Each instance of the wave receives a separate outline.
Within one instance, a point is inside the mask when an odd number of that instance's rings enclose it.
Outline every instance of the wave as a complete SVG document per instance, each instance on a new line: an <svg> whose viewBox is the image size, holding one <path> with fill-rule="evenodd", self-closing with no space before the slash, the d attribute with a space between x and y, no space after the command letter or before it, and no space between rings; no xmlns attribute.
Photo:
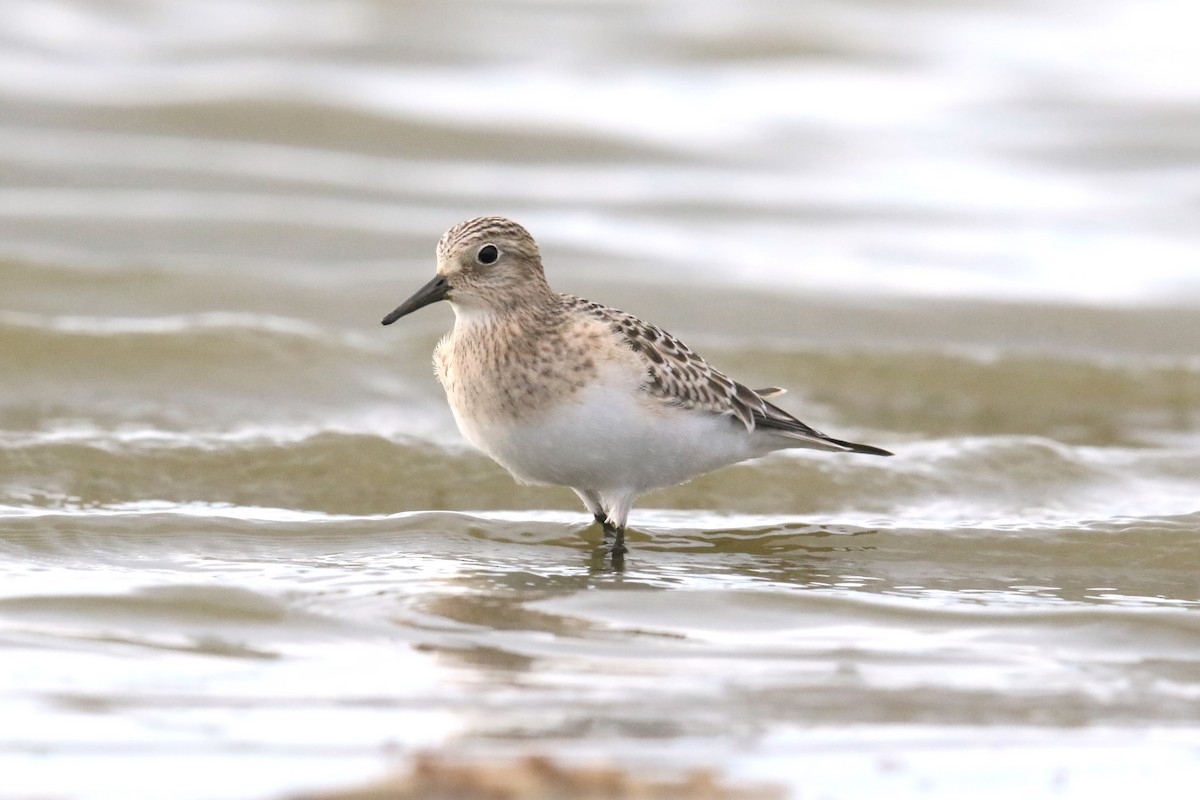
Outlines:
<svg viewBox="0 0 1200 800"><path fill-rule="evenodd" d="M255 331L328 343L335 341L342 345L378 353L386 349L379 343L351 333L335 333L305 320L261 313L220 311L150 317L77 316L52 316L10 311L0 311L0 330L7 326L12 328L87 336L102 336L176 334L204 331Z"/></svg>
<svg viewBox="0 0 1200 800"><path fill-rule="evenodd" d="M578 511L574 495L555 487L520 487L500 468L444 430L443 439L410 436L401 429L328 429L282 426L202 433L146 430L106 431L83 428L5 433L0 440L0 504L41 510L123 508L146 501L288 508L300 513L383 515L409 510L450 509ZM897 458L880 461L794 451L730 467L648 496L639 506L690 509L690 526L729 525L726 514L802 514L812 523L884 527L990 528L1087 525L1089 521L1185 514L1195 511L1194 474L1200 474L1200 454L1191 449L1073 446L1038 437L999 436L946 439L905 445Z"/></svg>
<svg viewBox="0 0 1200 800"><path fill-rule="evenodd" d="M7 382L0 390L0 427L19 430L53 428L62 418L107 427L209 430L261 425L264 419L278 419L283 426L345 419L391 406L393 417L412 417L411 435L427 434L429 418L449 418L428 366L434 337L446 322L434 314L398 332L379 332L375 310L393 305L377 299L369 318L361 302L351 311L358 325L317 324L305 318L262 311L226 311L157 315L69 315L0 311L0 348L8 355ZM1128 343L1125 349L1047 344L1032 350L1023 342L970 346L884 336L889 320L874 320L866 341L838 341L841 331L831 329L832 341L806 339L794 322L782 327L771 306L758 318L714 319L715 332L694 342L714 364L745 380L793 388L780 403L809 423L850 438L887 438L896 445L932 439L1034 435L1074 445L1130 447L1186 444L1200 427L1200 361L1179 342L1160 348L1157 339ZM190 290L192 279L170 280L171 292ZM1146 310L1122 325L1162 316ZM771 334L755 330L763 326L780 328ZM860 308L855 319L872 318Z"/></svg>
<svg viewBox="0 0 1200 800"><path fill-rule="evenodd" d="M6 380L0 391L0 427L13 431L78 429L120 430L116 438L138 435L130 432L252 428L259 419L263 427L294 427L318 419L327 426L332 418L392 415L410 418L412 431L428 430L429 401L436 389L431 377L419 382L394 369L397 362L428 365L428 345L373 339L352 329L335 330L279 315L225 312L145 317L50 316L0 312L0 348L6 355Z"/></svg>
<svg viewBox="0 0 1200 800"><path fill-rule="evenodd" d="M931 518L923 527L826 522L810 516L698 513L644 508L627 536L631 551L622 581L626 589L687 589L698 599L711 590L741 611L774 609L807 627L840 608L855 620L885 616L893 624L910 625L918 620L951 626L967 617L986 631L1020 620L1070 631L1093 622L1071 609L1188 610L1197 607L1194 577L1200 558L1196 536L1200 513L1048 525L948 527ZM30 573L10 573L7 592L46 593L35 565L98 572L105 591L129 591L122 566L135 557L142 573L162 559L180 569L262 571L265 577L288 573L312 591L328 580L339 591L378 597L380 585L429 585L432 597L441 597L448 584L474 585L523 575L543 586L536 600L560 590L588 597L589 576L608 573L601 534L582 512L417 511L394 514L345 514L222 503L137 501L99 509L40 509L0 505L0 554L14 563L32 565ZM441 614L459 601L434 599L426 610ZM86 574L65 589L74 594L92 583ZM1165 631L1178 625L1173 617L1160 619Z"/></svg>

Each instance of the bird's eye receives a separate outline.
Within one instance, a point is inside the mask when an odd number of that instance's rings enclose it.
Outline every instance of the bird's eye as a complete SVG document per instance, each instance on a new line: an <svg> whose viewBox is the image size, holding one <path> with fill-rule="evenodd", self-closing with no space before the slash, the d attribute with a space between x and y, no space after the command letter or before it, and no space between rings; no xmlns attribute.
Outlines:
<svg viewBox="0 0 1200 800"><path fill-rule="evenodd" d="M479 263L487 265L495 263L499 256L499 251L497 247L491 244L487 244L480 248L477 254L477 259Z"/></svg>

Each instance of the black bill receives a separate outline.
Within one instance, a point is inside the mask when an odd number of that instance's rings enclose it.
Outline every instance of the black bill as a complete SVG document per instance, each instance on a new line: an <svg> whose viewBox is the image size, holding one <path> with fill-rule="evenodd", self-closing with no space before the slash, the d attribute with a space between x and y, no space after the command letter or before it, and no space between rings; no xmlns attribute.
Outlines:
<svg viewBox="0 0 1200 800"><path fill-rule="evenodd" d="M444 276L438 275L414 294L382 320L382 325L388 325L405 316L423 307L446 298L450 290L449 282Z"/></svg>

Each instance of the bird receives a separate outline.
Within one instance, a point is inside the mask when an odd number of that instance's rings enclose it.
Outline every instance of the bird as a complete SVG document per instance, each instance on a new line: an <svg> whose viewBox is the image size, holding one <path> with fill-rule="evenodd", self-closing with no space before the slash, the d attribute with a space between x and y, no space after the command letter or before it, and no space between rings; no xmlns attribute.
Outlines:
<svg viewBox="0 0 1200 800"><path fill-rule="evenodd" d="M430 304L447 300L456 315L452 330L437 343L433 357L435 376L444 389L458 429L471 444L506 469L521 484L569 486L601 527L614 561L627 553L624 533L635 498L650 491L682 483L708 471L792 447L890 457L889 450L830 437L770 402L785 391L774 387L755 390L727 376L670 333L631 314L569 294L556 293L547 282L538 245L525 226L499 215L466 220L448 229L436 245L436 275L381 321L386 326Z"/></svg>

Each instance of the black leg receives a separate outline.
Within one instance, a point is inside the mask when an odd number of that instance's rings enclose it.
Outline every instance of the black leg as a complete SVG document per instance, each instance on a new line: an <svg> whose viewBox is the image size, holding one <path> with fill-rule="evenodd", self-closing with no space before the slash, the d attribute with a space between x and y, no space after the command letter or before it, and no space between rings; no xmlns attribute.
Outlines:
<svg viewBox="0 0 1200 800"><path fill-rule="evenodd" d="M624 542L624 528L613 528L615 539L611 551L614 557L614 558L622 556L628 552Z"/></svg>
<svg viewBox="0 0 1200 800"><path fill-rule="evenodd" d="M598 513L594 515L595 521L601 525L605 539L613 538L614 541L610 551L615 559L623 559L624 554L628 552L624 542L624 528L617 528L609 523L606 516Z"/></svg>

